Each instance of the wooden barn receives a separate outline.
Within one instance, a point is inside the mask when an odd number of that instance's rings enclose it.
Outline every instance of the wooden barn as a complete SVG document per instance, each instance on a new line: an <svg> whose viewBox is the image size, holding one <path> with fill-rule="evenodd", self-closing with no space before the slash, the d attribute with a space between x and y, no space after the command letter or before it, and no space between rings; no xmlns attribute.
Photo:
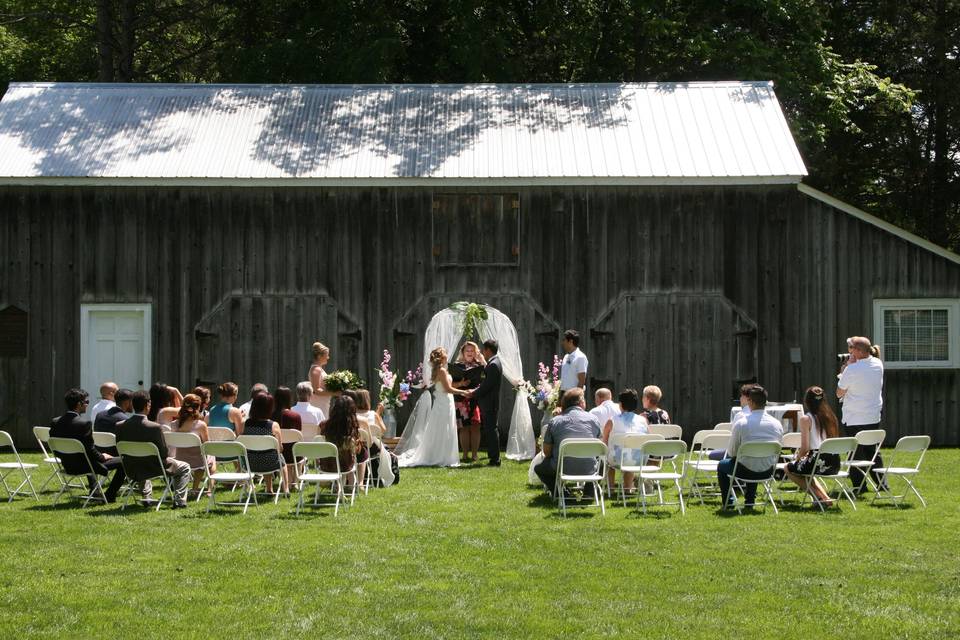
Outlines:
<svg viewBox="0 0 960 640"><path fill-rule="evenodd" d="M562 330L579 329L588 358L590 387L659 384L665 391L664 405L689 432L725 419L739 381L760 380L776 400L788 400L809 383L835 388L836 356L848 335L869 335L882 346L886 363L884 423L890 441L906 433L930 433L938 445L960 445L960 257L802 184L806 170L770 82L670 84L305 86L81 84L12 84L0 102L0 423L24 445L32 442L30 427L60 413L63 390L80 384L93 393L104 378L135 388L162 381L182 386L227 380L293 385L306 377L313 340L332 346L332 367L354 369L373 380L382 349L391 348L400 367L413 369L423 350L423 331L433 313L461 299L491 304L511 317L518 330L526 376L559 351Z"/></svg>

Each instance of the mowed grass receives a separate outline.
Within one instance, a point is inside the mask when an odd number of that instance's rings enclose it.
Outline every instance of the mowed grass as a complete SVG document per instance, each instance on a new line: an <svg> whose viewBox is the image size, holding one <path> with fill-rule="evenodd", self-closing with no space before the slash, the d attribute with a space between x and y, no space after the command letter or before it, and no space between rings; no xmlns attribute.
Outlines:
<svg viewBox="0 0 960 640"><path fill-rule="evenodd" d="M293 517L294 500L254 508L245 516L235 509L206 515L204 502L179 511L103 506L81 509L75 500L51 508L52 494L0 504L0 638L62 637L67 638L488 638L622 637L661 638L952 638L960 636L960 480L957 473L960 450L929 451L919 483L930 507L897 508L862 505L822 515L806 507L731 516L718 514L718 501L692 505L684 517L670 506L641 517L632 507L610 506L605 517L593 511L562 520L550 500L526 482L528 465L506 462L502 468L403 469L401 485L371 492L334 519L331 509Z"/></svg>

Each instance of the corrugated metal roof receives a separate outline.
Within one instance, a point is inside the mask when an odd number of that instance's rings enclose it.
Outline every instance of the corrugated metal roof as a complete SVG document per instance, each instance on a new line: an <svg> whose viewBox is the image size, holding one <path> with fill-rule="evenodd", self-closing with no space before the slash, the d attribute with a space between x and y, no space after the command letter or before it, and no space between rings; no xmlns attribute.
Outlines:
<svg viewBox="0 0 960 640"><path fill-rule="evenodd" d="M689 83L532 85L205 85L12 83L0 103L0 178L131 179L177 181L290 179L337 182L478 181L534 184L540 182L796 182L807 173L770 82Z"/></svg>

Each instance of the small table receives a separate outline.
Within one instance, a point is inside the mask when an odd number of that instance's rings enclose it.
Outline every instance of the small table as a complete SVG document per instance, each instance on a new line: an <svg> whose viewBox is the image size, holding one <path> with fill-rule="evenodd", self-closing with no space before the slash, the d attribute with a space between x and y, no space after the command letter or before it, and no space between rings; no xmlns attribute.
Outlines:
<svg viewBox="0 0 960 640"><path fill-rule="evenodd" d="M798 430L798 420L803 411L803 407L801 404L789 403L768 403L765 408L766 413L775 418L785 426L785 431L791 432ZM733 423L737 414L742 410L740 406L731 407L729 422ZM786 429L785 421L790 421L790 428Z"/></svg>

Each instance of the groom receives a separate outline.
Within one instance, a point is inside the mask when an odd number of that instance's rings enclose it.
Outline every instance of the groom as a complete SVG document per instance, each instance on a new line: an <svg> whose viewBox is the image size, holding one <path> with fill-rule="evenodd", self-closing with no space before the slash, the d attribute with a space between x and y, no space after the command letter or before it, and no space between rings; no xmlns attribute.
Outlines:
<svg viewBox="0 0 960 640"><path fill-rule="evenodd" d="M485 341L482 346L482 353L487 362L481 384L470 393L469 397L475 399L480 410L481 414L482 431L486 440L490 466L500 466L500 437L498 429L498 417L500 398L500 388L502 377L502 368L498 356L498 344L496 340L491 339Z"/></svg>

